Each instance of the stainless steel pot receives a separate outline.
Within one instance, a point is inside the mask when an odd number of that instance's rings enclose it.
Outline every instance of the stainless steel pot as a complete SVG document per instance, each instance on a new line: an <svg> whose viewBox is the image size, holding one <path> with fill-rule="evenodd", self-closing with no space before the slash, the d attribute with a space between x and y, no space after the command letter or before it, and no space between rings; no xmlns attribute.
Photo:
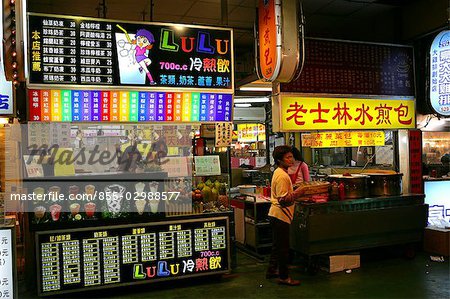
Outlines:
<svg viewBox="0 0 450 299"><path fill-rule="evenodd" d="M369 176L369 196L393 196L402 194L402 178L403 174L401 173L385 174L387 173L363 173Z"/></svg>
<svg viewBox="0 0 450 299"><path fill-rule="evenodd" d="M367 189L368 191L368 176L359 174L352 174L351 176L335 175L329 175L327 179L330 183L336 182L339 186L342 181L344 186L345 196L346 199L350 199L363 198L368 196Z"/></svg>

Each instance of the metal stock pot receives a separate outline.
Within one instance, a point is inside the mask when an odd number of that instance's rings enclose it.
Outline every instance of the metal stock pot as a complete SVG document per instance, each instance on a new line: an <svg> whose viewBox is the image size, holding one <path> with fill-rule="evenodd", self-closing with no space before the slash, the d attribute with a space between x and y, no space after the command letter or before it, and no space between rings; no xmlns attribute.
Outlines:
<svg viewBox="0 0 450 299"><path fill-rule="evenodd" d="M346 176L341 174L337 175L329 175L327 179L330 183L336 182L339 186L342 181L344 186L345 194L345 199L351 199L362 198L367 197L368 183L368 176L360 174L353 174Z"/></svg>
<svg viewBox="0 0 450 299"><path fill-rule="evenodd" d="M369 176L369 196L393 196L402 194L402 179L403 173L394 173L390 174L386 173L363 173Z"/></svg>

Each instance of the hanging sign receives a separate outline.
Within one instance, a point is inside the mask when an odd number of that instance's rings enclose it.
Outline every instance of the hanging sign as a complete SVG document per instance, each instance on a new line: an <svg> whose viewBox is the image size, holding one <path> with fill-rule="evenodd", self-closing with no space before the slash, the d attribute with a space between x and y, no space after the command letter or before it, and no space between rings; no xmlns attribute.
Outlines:
<svg viewBox="0 0 450 299"><path fill-rule="evenodd" d="M320 148L343 147L373 146L385 146L385 133L382 131L346 131L344 132L328 132L322 133L302 134L302 146L305 147Z"/></svg>
<svg viewBox="0 0 450 299"><path fill-rule="evenodd" d="M258 7L258 21L259 43L259 62L260 72L263 78L270 81L275 80L279 73L281 64L281 41L282 37L281 30L281 7L280 0L260 0Z"/></svg>
<svg viewBox="0 0 450 299"><path fill-rule="evenodd" d="M438 34L433 41L430 52L430 104L434 111L440 115L446 116L450 116L450 80L449 76L450 70L450 30L446 30Z"/></svg>
<svg viewBox="0 0 450 299"><path fill-rule="evenodd" d="M233 91L233 42L231 29L154 23L131 23L108 20L38 14L29 14L28 21L29 43L30 47L29 54L30 84L38 84L122 86L137 86L148 89L161 87L209 89Z"/></svg>
<svg viewBox="0 0 450 299"><path fill-rule="evenodd" d="M165 92L129 91L83 90L46 90L30 89L29 94L29 121L50 122L157 122L230 122L232 118L232 95L223 93L195 92Z"/></svg>
<svg viewBox="0 0 450 299"><path fill-rule="evenodd" d="M232 140L232 138L233 124L231 123L220 122L215 124L215 146L218 147L224 147L231 146Z"/></svg>
<svg viewBox="0 0 450 299"><path fill-rule="evenodd" d="M382 99L330 98L318 98L281 95L280 123L282 131L302 131L325 130L356 129L362 130L373 129L406 129L415 128L415 101L411 99L388 100Z"/></svg>
<svg viewBox="0 0 450 299"><path fill-rule="evenodd" d="M266 0L259 0L258 9L258 21L257 28L258 36L255 47L256 52L258 76L264 80L269 81L290 82L295 75L299 62L298 13L298 1Z"/></svg>

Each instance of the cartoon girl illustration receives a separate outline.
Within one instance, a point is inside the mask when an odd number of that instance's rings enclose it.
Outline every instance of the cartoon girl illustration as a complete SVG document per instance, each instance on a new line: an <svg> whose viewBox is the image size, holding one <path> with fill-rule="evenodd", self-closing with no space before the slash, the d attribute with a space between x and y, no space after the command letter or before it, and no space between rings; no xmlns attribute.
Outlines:
<svg viewBox="0 0 450 299"><path fill-rule="evenodd" d="M149 31L145 29L138 29L135 35L135 39L132 40L126 30L119 25L116 26L125 33L127 39L130 44L135 45L135 56L136 62L140 65L139 70L141 73L145 71L151 85L155 85L156 83L153 78L148 68L152 61L148 56L148 52L147 51L153 48L153 44L155 41L153 34Z"/></svg>

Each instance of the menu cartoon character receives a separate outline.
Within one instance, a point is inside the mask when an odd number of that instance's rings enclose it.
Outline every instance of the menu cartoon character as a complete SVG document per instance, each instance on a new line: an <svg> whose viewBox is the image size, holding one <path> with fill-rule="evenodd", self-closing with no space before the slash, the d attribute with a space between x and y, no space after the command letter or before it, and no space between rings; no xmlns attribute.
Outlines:
<svg viewBox="0 0 450 299"><path fill-rule="evenodd" d="M156 83L153 78L148 68L152 61L148 56L148 51L153 48L153 45L155 41L153 34L149 31L145 29L138 29L135 35L135 39L131 39L129 35L126 30L119 25L116 26L124 32L126 37L129 44L135 45L135 51L134 55L137 63L140 65L139 70L141 73L145 71L151 85L155 85Z"/></svg>

